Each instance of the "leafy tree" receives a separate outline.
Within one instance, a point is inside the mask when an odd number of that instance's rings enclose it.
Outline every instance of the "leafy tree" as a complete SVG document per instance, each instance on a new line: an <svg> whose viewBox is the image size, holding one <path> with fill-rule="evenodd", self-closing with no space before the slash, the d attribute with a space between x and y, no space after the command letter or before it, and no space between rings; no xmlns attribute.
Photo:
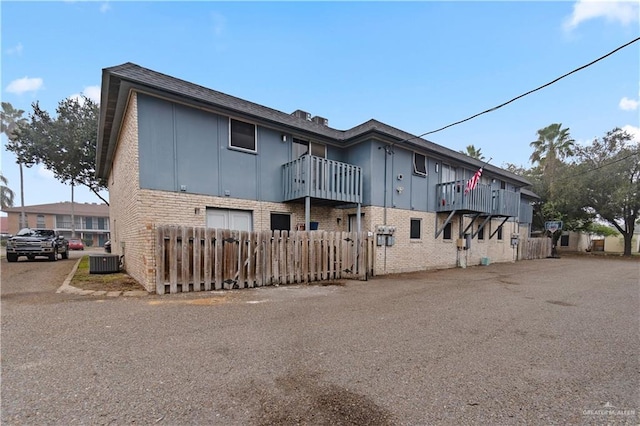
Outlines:
<svg viewBox="0 0 640 426"><path fill-rule="evenodd" d="M606 133L604 137L595 139L590 145L578 148L577 153L580 162L579 167L581 174L576 177L575 185L581 188L584 205L592 210L602 219L616 228L624 238L624 255L630 255L632 239L636 223L640 215L640 144L631 142L632 136L618 127Z"/></svg>
<svg viewBox="0 0 640 426"><path fill-rule="evenodd" d="M476 149L474 145L473 144L466 146L466 151L462 151L462 150L459 152L465 154L473 158L481 160L484 160L485 158L481 152L481 148Z"/></svg>
<svg viewBox="0 0 640 426"><path fill-rule="evenodd" d="M12 152L16 155L16 160L19 166L20 178L21 211L20 222L20 227L26 227L26 216L24 202L24 190L23 165L30 167L33 163L28 157L27 153L25 148L19 140L19 132L22 126L27 122L23 117L24 111L13 107L11 103L6 102L2 102L1 121L0 131L7 136L8 141L6 145L6 149ZM4 190L3 192L3 203L4 201Z"/></svg>
<svg viewBox="0 0 640 426"><path fill-rule="evenodd" d="M19 138L21 144L26 147L27 155L33 162L42 164L54 173L55 178L61 182L72 186L83 185L87 187L99 198L108 205L108 202L98 192L107 188L106 181L96 178L95 173L97 137L98 130L99 106L86 96L80 100L74 99L67 99L60 101L56 110L57 115L54 119L46 110L41 109L38 102L32 104L33 111L30 115L28 123L20 127Z"/></svg>
<svg viewBox="0 0 640 426"><path fill-rule="evenodd" d="M532 164L538 164L542 169L545 183L551 198L554 198L555 182L557 171L566 158L571 157L574 153L574 141L570 136L568 127L563 129L561 123L555 123L537 131L538 139L529 144L534 150L530 157Z"/></svg>
<svg viewBox="0 0 640 426"><path fill-rule="evenodd" d="M2 209L10 208L14 206L14 199L15 193L7 186L8 182L5 176L0 173L0 205Z"/></svg>

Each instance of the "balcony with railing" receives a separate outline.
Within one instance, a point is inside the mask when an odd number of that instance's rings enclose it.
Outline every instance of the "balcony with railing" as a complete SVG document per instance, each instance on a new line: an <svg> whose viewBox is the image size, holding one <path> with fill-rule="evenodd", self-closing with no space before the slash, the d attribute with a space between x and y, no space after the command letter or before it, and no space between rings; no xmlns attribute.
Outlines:
<svg viewBox="0 0 640 426"><path fill-rule="evenodd" d="M472 191L465 193L466 180L459 180L453 182L441 183L436 185L436 212L443 212L459 211L461 213L487 213L491 212L492 202L492 190L490 185L478 184Z"/></svg>
<svg viewBox="0 0 640 426"><path fill-rule="evenodd" d="M297 159L283 165L283 192L284 201L291 201L307 197L335 202L362 203L362 172L361 167L306 154Z"/></svg>
<svg viewBox="0 0 640 426"><path fill-rule="evenodd" d="M520 193L503 189L501 189L492 191L492 208L491 212L493 216L511 217L515 217L519 215Z"/></svg>
<svg viewBox="0 0 640 426"><path fill-rule="evenodd" d="M461 213L479 213L484 215L488 215L506 217L518 217L520 200L520 194L516 192L504 189L494 189L489 185L483 184L479 184L472 190L465 193L466 181L464 180L437 184L436 187L436 195L437 199L436 212L446 212L457 211Z"/></svg>
<svg viewBox="0 0 640 426"><path fill-rule="evenodd" d="M75 230L83 232L102 231L109 231L109 222L105 218L104 222L98 223L96 220L92 223L88 223L84 221L76 221ZM56 220L56 229L61 230L72 230L72 221L64 221Z"/></svg>

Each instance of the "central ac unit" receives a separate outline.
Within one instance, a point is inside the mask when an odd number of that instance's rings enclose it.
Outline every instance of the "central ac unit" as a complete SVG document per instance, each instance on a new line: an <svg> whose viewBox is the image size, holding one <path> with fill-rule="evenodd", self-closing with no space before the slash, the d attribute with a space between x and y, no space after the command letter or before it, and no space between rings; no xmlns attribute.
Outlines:
<svg viewBox="0 0 640 426"><path fill-rule="evenodd" d="M89 255L89 270L90 274L96 274L115 273L119 272L119 255L112 255L106 254L104 255Z"/></svg>

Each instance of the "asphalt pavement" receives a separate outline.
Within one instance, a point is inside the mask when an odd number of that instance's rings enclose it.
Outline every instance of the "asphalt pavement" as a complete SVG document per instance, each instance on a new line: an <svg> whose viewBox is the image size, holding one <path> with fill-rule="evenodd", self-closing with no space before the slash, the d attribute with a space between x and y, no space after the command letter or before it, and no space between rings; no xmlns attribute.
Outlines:
<svg viewBox="0 0 640 426"><path fill-rule="evenodd" d="M71 424L263 425L278 424L358 425L509 424L638 424L640 377L640 263L623 259L560 258L380 277L365 282L343 281L334 285L293 286L129 298L114 298L56 293L76 261L2 263L1 421L6 425Z"/></svg>

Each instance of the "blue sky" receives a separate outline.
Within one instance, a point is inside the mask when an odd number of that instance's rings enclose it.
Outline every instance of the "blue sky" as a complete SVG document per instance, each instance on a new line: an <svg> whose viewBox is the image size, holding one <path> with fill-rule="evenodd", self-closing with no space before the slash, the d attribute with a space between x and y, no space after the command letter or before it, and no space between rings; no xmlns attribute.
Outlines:
<svg viewBox="0 0 640 426"><path fill-rule="evenodd" d="M60 100L83 93L99 101L101 68L130 62L288 113L300 109L328 118L330 127L346 130L372 118L417 135L431 131L497 105L591 61L639 36L639 1L594 2L581 0L574 2L277 2L1 2L1 98L28 112L35 100L52 113ZM529 167L530 142L536 139L537 130L557 121L570 128L572 137L581 144L621 126L640 138L638 114L640 70L640 43L635 43L610 57L555 84L496 111L427 137L432 141L458 151L473 143L496 166L512 163ZM25 205L30 205L70 200L70 188L55 181L49 172L38 166L25 170ZM13 155L5 150L2 135L2 171L19 202L19 172ZM90 191L78 187L74 195L77 202L100 202Z"/></svg>

